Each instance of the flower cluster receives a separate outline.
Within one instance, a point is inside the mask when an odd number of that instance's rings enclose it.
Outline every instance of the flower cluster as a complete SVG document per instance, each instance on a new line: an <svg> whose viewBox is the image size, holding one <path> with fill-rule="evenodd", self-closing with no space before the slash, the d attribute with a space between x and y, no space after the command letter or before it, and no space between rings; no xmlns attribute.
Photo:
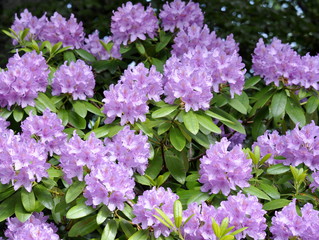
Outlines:
<svg viewBox="0 0 319 240"><path fill-rule="evenodd" d="M272 219L272 226L270 227L270 231L273 235L275 240L282 240L289 239L292 237L299 237L300 239L307 240L317 239L319 236L317 229L319 228L319 212L316 210L314 210L312 204L308 203L301 208L301 216L299 216L296 210L296 199L294 199L289 205L283 208L280 212L276 211L275 215Z"/></svg>
<svg viewBox="0 0 319 240"><path fill-rule="evenodd" d="M64 47L68 46L72 48L81 48L83 44L85 35L82 22L78 23L76 19L72 13L68 21L63 16L56 12L54 14L49 21L45 14L39 19L31 14L26 8L23 13L20 14L21 16L20 20L16 14L15 20L11 28L18 32L27 28L31 29L27 38L28 39L32 39L44 41L50 41L52 45L62 41ZM13 43L16 44L16 42Z"/></svg>
<svg viewBox="0 0 319 240"><path fill-rule="evenodd" d="M282 163L286 165L292 165L296 166L302 163L308 166L311 170L319 169L319 152L318 145L319 127L313 122L300 129L298 124L293 130L287 132L286 135L279 135L277 131L270 133L266 132L263 136L259 136L252 147L259 145L262 156L263 156L271 152L272 156L268 161L270 164L277 163ZM276 156L282 156L286 158L285 160L275 160L274 157Z"/></svg>
<svg viewBox="0 0 319 240"><path fill-rule="evenodd" d="M318 188L319 188L319 171L315 171L312 175L311 177L313 178L313 182L311 183L309 187L311 188L313 192Z"/></svg>
<svg viewBox="0 0 319 240"><path fill-rule="evenodd" d="M88 97L93 97L93 92L95 85L95 81L91 66L88 66L85 62L81 60L77 60L76 62L71 62L68 66L66 62L56 71L52 80L52 95L58 95L62 93L66 93L71 94L73 99L75 100L79 99L84 100Z"/></svg>
<svg viewBox="0 0 319 240"><path fill-rule="evenodd" d="M83 44L85 33L84 35L84 31L82 22L78 23L76 19L72 13L68 21L61 15L59 13L55 12L53 16L51 16L50 21L49 20L43 29L39 39L49 41L53 44L60 42L62 42L64 47L69 46L73 48L81 48Z"/></svg>
<svg viewBox="0 0 319 240"><path fill-rule="evenodd" d="M33 137L44 145L46 150L50 153L51 157L54 153L57 154L61 153L60 149L66 141L67 134L63 133L64 128L61 121L55 113L50 112L48 108L43 112L43 116L36 116L32 115L27 118L21 123L21 126L23 133L21 133L27 137Z"/></svg>
<svg viewBox="0 0 319 240"><path fill-rule="evenodd" d="M38 96L38 92L45 92L46 88L48 84L48 76L49 72L48 67L44 58L41 54L37 54L34 50L33 52L25 53L21 58L17 52L13 57L9 59L7 66L8 71L0 71L0 107L10 107L15 104L17 104L24 108L28 105L34 106L34 99Z"/></svg>
<svg viewBox="0 0 319 240"><path fill-rule="evenodd" d="M171 220L173 217L173 207L174 203L179 197L169 189L165 190L162 186L156 189L155 187L150 190L143 191L143 195L139 196L137 203L133 207L133 213L135 216L132 221L135 224L141 224L142 229L146 229L151 226L154 230L154 235L157 239L161 234L166 237L168 237L170 233L170 229L165 226L157 219L152 215L159 215L154 208L160 208Z"/></svg>
<svg viewBox="0 0 319 240"><path fill-rule="evenodd" d="M158 21L153 10L150 6L145 10L143 5L139 3L134 5L130 1L120 7L113 13L111 25L112 39L117 43L122 43L126 46L129 41L133 42L137 39L145 40L147 34L150 38L154 38L154 37L158 28Z"/></svg>
<svg viewBox="0 0 319 240"><path fill-rule="evenodd" d="M121 59L120 48L120 44L116 43L113 44L112 48L110 53L106 51L106 50L99 41L103 41L106 44L112 41L112 37L108 37L107 40L101 40L99 37L99 31L97 30L84 39L85 43L83 47L86 50L96 57L99 60L107 60L111 57L119 59L120 57Z"/></svg>
<svg viewBox="0 0 319 240"><path fill-rule="evenodd" d="M133 189L135 185L135 182L133 178L133 171L129 168L120 163L118 164L114 162L108 162L101 165L100 163L98 167L94 167L90 173L85 176L86 187L83 194L87 199L86 204L96 206L102 203L108 206L108 207L112 212L116 208L123 210L124 206L124 202L128 200L133 199L135 196Z"/></svg>
<svg viewBox="0 0 319 240"><path fill-rule="evenodd" d="M108 158L112 161L117 161L125 166L129 168L135 169L141 174L143 174L147 167L148 161L149 156L150 158L150 145L147 141L149 138L141 133L139 135L135 135L135 131L126 126L123 130L121 130L118 134L114 136L112 140L105 139L105 144L108 150Z"/></svg>
<svg viewBox="0 0 319 240"><path fill-rule="evenodd" d="M7 223L7 229L4 233L8 240L16 240L20 239L35 240L58 240L60 239L56 232L57 232L57 228L54 224L46 222L48 217L43 215L42 211L41 213L33 213L30 218L26 221L22 223L16 218L8 218Z"/></svg>
<svg viewBox="0 0 319 240"><path fill-rule="evenodd" d="M147 102L149 99L160 100L159 96L162 94L162 75L156 71L153 65L149 71L142 63L134 67L129 67L124 73L119 83L115 85L110 85L109 91L104 91L105 98L103 99L104 105L103 113L107 116L105 123L112 123L116 117L121 117L121 126L128 122L133 123L138 120L145 121L146 117L145 115L148 111L148 107Z"/></svg>
<svg viewBox="0 0 319 240"><path fill-rule="evenodd" d="M247 159L245 153L241 150L241 145L236 145L230 152L227 149L231 142L229 142L226 138L222 138L220 142L218 142L213 145L206 151L206 155L200 159L200 168L199 173L200 175L199 182L204 184L201 189L202 191L217 194L220 190L226 196L230 193L230 189L236 190L236 185L242 188L249 186L248 180L252 177L251 172L251 160Z"/></svg>
<svg viewBox="0 0 319 240"><path fill-rule="evenodd" d="M33 139L19 135L14 135L12 130L6 130L1 133L0 144L0 182L3 184L7 184L11 182L15 190L16 190L22 186L28 191L30 192L32 188L32 182L36 181L39 182L44 177L48 176L47 170L51 165L46 162L47 158L47 152L42 144L37 142Z"/></svg>
<svg viewBox="0 0 319 240"><path fill-rule="evenodd" d="M272 81L278 87L280 81L287 85L299 85L308 88L312 87L317 90L319 90L318 80L319 72L318 68L319 64L319 56L311 56L308 54L302 57L297 54L297 52L292 49L289 44L283 44L278 38L274 38L271 44L265 45L262 39L260 39L254 51L253 60L253 66L254 74L264 77L266 84L270 84Z"/></svg>
<svg viewBox="0 0 319 240"><path fill-rule="evenodd" d="M215 32L210 32L209 28L205 24L203 28L198 25L194 24L189 27L179 31L174 39L174 43L172 47L172 53L179 57L188 52L189 49L197 48L195 47L199 46L205 48L210 51L217 48L223 51L227 54L231 54L239 51L238 45L233 38L232 34L230 35L224 40L218 37Z"/></svg>
<svg viewBox="0 0 319 240"><path fill-rule="evenodd" d="M96 138L93 132L86 141L82 140L75 132L73 137L67 142L61 150L60 164L62 168L64 173L64 177L67 182L71 183L73 177L77 177L81 182L83 179L83 167L85 166L90 169L95 167L104 162L108 162L108 159L106 157L106 149L101 140Z"/></svg>
<svg viewBox="0 0 319 240"><path fill-rule="evenodd" d="M233 232L244 227L249 227L235 237L238 239L243 239L248 236L254 239L264 239L266 235L265 231L267 227L264 215L267 212L262 209L262 204L259 203L257 197L251 196L246 197L243 193L239 193L235 196L229 196L226 201L221 202L220 206L216 210L213 206L209 206L204 202L199 206L195 203L189 204L188 208L184 212L184 219L188 218L189 216L194 215L183 227L183 231L185 235L185 240L215 240L216 238L212 228L212 217L220 224L225 217L229 218L229 226L234 226Z"/></svg>
<svg viewBox="0 0 319 240"><path fill-rule="evenodd" d="M29 29L29 32L26 38L28 40L30 40L35 39L35 40L39 39L39 36L41 36L42 31L45 27L47 23L47 19L45 15L45 14L40 18L38 18L34 16L26 9L21 13L20 12L20 17L19 19L16 13L15 15L15 19L13 24L11 27L11 29L18 33L23 30L27 28ZM17 43L16 39L12 42L17 45Z"/></svg>
<svg viewBox="0 0 319 240"><path fill-rule="evenodd" d="M170 30L168 31L174 32L175 28L182 29L189 27L194 24L201 26L203 26L204 16L200 8L198 3L195 3L191 1L186 4L186 3L180 0L174 0L173 2L164 4L159 16L162 22L162 25L165 31Z"/></svg>

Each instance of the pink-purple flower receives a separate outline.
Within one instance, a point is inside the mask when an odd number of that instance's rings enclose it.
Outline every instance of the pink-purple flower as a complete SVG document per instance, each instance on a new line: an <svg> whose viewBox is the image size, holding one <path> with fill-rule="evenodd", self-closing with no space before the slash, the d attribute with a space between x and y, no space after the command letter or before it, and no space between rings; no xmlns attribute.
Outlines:
<svg viewBox="0 0 319 240"><path fill-rule="evenodd" d="M135 4L134 5L130 2L128 2L117 9L117 11L113 11L111 26L112 39L113 39L115 43L122 43L127 46L128 42L133 42L138 39L145 40L147 36L153 39L155 35L158 28L158 21L153 10L150 6L145 9L141 3Z"/></svg>
<svg viewBox="0 0 319 240"><path fill-rule="evenodd" d="M82 60L78 60L75 62L71 62L68 66L67 62L60 66L58 70L56 71L52 80L52 95L59 95L63 93L71 94L74 100L81 99L79 100L84 100L88 97L92 97L94 93L93 91L95 86L95 82L94 75L92 71L92 67L88 65Z"/></svg>

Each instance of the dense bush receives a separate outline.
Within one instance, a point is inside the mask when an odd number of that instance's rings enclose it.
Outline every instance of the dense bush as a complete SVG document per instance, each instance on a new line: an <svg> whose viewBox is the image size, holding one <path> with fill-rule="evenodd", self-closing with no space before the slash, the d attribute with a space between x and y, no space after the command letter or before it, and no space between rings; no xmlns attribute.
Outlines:
<svg viewBox="0 0 319 240"><path fill-rule="evenodd" d="M319 133L318 118L319 62L318 56L300 55L289 45L274 37L269 45L260 38L252 54L251 69L246 69L240 54L240 47L232 34L222 39L204 23L204 15L198 3L175 0L158 9L128 2L113 12L109 38L100 39L98 30L87 36L82 25L72 13L67 19L56 12L51 16L34 17L27 9L17 15L11 28L3 31L12 41L14 54L0 74L0 227L5 230L0 235L6 239L170 239L317 239L319 223L318 206Z"/></svg>

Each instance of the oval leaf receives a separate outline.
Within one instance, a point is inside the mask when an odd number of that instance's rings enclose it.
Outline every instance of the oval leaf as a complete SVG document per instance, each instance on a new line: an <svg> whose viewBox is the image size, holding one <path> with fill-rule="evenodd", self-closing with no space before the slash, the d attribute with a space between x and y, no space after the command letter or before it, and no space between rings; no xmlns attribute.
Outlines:
<svg viewBox="0 0 319 240"><path fill-rule="evenodd" d="M33 191L29 192L27 192L24 188L22 189L21 190L21 199L23 206L27 212L33 212L35 210L36 206L35 200L35 196Z"/></svg>
<svg viewBox="0 0 319 240"><path fill-rule="evenodd" d="M178 108L178 106L166 106L168 107L164 107L157 110L152 113L152 118L157 118L164 117L168 115Z"/></svg>
<svg viewBox="0 0 319 240"><path fill-rule="evenodd" d="M70 219L76 219L84 217L90 214L96 210L90 206L88 206L84 203L82 203L74 206L67 212L66 217Z"/></svg>
<svg viewBox="0 0 319 240"><path fill-rule="evenodd" d="M116 236L117 232L117 224L115 220L112 220L108 221L103 231L102 235L101 240L114 240Z"/></svg>
<svg viewBox="0 0 319 240"><path fill-rule="evenodd" d="M96 216L90 216L80 221L73 225L68 234L69 237L72 237L83 236L92 232L97 228L98 228L98 226L96 222Z"/></svg>
<svg viewBox="0 0 319 240"><path fill-rule="evenodd" d="M286 199L277 199L273 200L264 204L263 207L263 209L267 211L272 210L283 208L283 207L288 205L291 201Z"/></svg>
<svg viewBox="0 0 319 240"><path fill-rule="evenodd" d="M183 119L185 127L193 134L196 135L198 133L199 129L199 122L197 118L197 117L193 111L189 111L184 114Z"/></svg>
<svg viewBox="0 0 319 240"><path fill-rule="evenodd" d="M177 151L182 151L184 148L186 144L186 140L181 131L177 128L174 127L170 129L170 133L169 134L170 140L175 149L179 150Z"/></svg>
<svg viewBox="0 0 319 240"><path fill-rule="evenodd" d="M246 193L248 193L257 197L261 199L263 199L271 201L270 197L262 191L257 188L253 186L249 186L251 187L244 188L243 191Z"/></svg>
<svg viewBox="0 0 319 240"><path fill-rule="evenodd" d="M81 181L77 181L72 184L67 191L65 198L66 203L70 203L71 202L79 196L82 192L85 186L85 182Z"/></svg>
<svg viewBox="0 0 319 240"><path fill-rule="evenodd" d="M273 117L277 117L281 116L284 111L285 111L287 100L287 96L285 91L281 91L274 94L274 96L272 98L270 109L273 116Z"/></svg>

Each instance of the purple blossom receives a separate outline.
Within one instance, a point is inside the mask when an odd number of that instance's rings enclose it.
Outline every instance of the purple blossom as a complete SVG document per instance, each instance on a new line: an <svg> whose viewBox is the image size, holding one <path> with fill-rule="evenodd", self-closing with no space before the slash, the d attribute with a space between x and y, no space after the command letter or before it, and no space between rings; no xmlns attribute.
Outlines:
<svg viewBox="0 0 319 240"><path fill-rule="evenodd" d="M281 43L281 41L274 37L271 44L266 47L262 39L260 39L254 51L253 60L252 58L253 66L252 66L255 75L259 75L265 79L267 85L274 81L275 86L279 86L279 81L283 81L286 85L291 85L296 82L296 76L298 79L301 64L301 60L299 55L292 49L291 49L290 45Z"/></svg>
<svg viewBox="0 0 319 240"><path fill-rule="evenodd" d="M0 118L0 134L9 130L7 128L10 124L10 123L1 117Z"/></svg>
<svg viewBox="0 0 319 240"><path fill-rule="evenodd" d="M18 218L7 218L7 224L8 228L4 233L8 240L18 240L22 239L33 240L58 240L60 239L56 232L57 232L57 227L52 223L47 223L48 217L43 215L42 211L41 213L33 213L29 219L23 223L18 220Z"/></svg>
<svg viewBox="0 0 319 240"><path fill-rule="evenodd" d="M203 26L204 17L203 13L200 8L198 3L193 3L195 2L189 1L186 5L186 3L180 0L174 0L173 2L164 4L159 16L161 20L164 31L174 32L175 28L182 29L189 27L194 24L199 26Z"/></svg>
<svg viewBox="0 0 319 240"><path fill-rule="evenodd" d="M38 40L41 33L44 28L45 27L48 20L47 19L46 14L44 14L41 18L37 18L37 17L32 15L26 8L21 14L20 12L20 17L19 19L16 13L15 15L15 19L13 24L11 27L11 29L18 33L23 30L27 28L29 29L29 32L26 38L28 40ZM17 44L17 40L13 40L13 44Z"/></svg>
<svg viewBox="0 0 319 240"><path fill-rule="evenodd" d="M47 152L42 144L38 143L33 139L24 137L20 135L14 135L12 131L8 130L1 133L0 148L0 182L3 184L7 184L11 182L15 190L19 189L22 185L29 193L32 188L32 182L36 181L40 182L43 177L48 177L47 169L49 169L51 165L46 162L47 158Z"/></svg>
<svg viewBox="0 0 319 240"><path fill-rule="evenodd" d="M53 153L61 154L60 148L65 144L67 135L63 133L64 127L63 127L61 119L59 119L55 113L49 112L51 110L47 109L43 112L43 116L36 116L32 115L27 118L21 123L21 127L23 132L22 134L27 137L34 137L41 143L45 146L46 151L48 151L52 157Z"/></svg>
<svg viewBox="0 0 319 240"><path fill-rule="evenodd" d="M153 10L150 6L145 9L143 5L139 3L134 5L130 1L120 7L113 13L111 25L111 31L113 35L112 37L115 43L122 43L126 46L128 42L133 42L137 39L145 40L147 34L150 38L154 38L155 35L158 28L158 21Z"/></svg>
<svg viewBox="0 0 319 240"><path fill-rule="evenodd" d="M204 202L201 203L203 204L199 205L197 203L193 203L189 204L187 209L183 213L184 221L190 216L194 214L194 216L187 222L185 226L183 226L182 230L185 235L185 240L215 240L216 238L212 228L212 218L216 219L217 212L217 208L216 210L213 206L209 206Z"/></svg>
<svg viewBox="0 0 319 240"><path fill-rule="evenodd" d="M229 217L229 225L235 227L234 230L239 229L245 227L249 227L241 233L236 235L236 239L244 239L247 235L254 239L264 239L266 235L265 231L267 227L266 222L264 215L267 212L261 208L264 206L258 202L257 196L250 196L246 197L243 193L239 193L235 196L229 196L227 201L223 201L218 209L217 221L221 222L225 217Z"/></svg>
<svg viewBox="0 0 319 240"><path fill-rule="evenodd" d="M319 171L315 171L312 175L311 177L313 178L313 182L309 185L309 188L311 188L313 193L314 192L315 192L316 189L319 188Z"/></svg>
<svg viewBox="0 0 319 240"><path fill-rule="evenodd" d="M231 142L228 148L230 150L234 148L235 146L239 144L242 145L244 141L246 138L246 134L244 134L237 132L234 130L229 128L227 134L225 130L225 125L221 125L220 127L221 131L221 137L225 137ZM239 122L242 122L240 119Z"/></svg>
<svg viewBox="0 0 319 240"><path fill-rule="evenodd" d="M38 96L38 92L44 92L48 84L48 76L49 72L48 67L44 58L40 53L39 55L34 51L26 53L21 57L17 53L9 59L7 66L8 71L0 71L0 106L10 108L12 105L17 104L24 108L28 105L34 106L34 99Z"/></svg>
<svg viewBox="0 0 319 240"><path fill-rule="evenodd" d="M124 206L124 202L128 200L133 199L135 196L133 189L135 185L134 179L132 177L134 172L120 163L118 165L114 162L106 162L108 163L101 164L93 168L90 174L86 175L85 180L87 185L85 189L83 194L87 199L86 204L96 206L102 203L108 206L111 211L113 211L117 208L123 210Z"/></svg>
<svg viewBox="0 0 319 240"><path fill-rule="evenodd" d="M150 70L146 68L143 63L140 63L136 66L129 66L127 70L125 70L120 80L121 83L130 85L132 88L139 89L139 91L145 93L147 97L150 101L152 99L155 101L160 101L160 97L163 93L163 78L162 74L157 71L155 66L151 66Z"/></svg>
<svg viewBox="0 0 319 240"><path fill-rule="evenodd" d="M293 236L298 237L304 240L310 240L317 239L319 236L318 232L319 222L319 212L316 210L314 210L312 204L308 203L301 209L301 216L298 215L296 209L296 199L294 199L289 205L284 207L281 211L276 211L275 215L272 219L272 226L270 227L270 231L273 235L275 240L284 240L288 239Z"/></svg>
<svg viewBox="0 0 319 240"><path fill-rule="evenodd" d="M179 197L168 188L166 191L163 187L155 188L155 187L150 190L143 191L143 195L139 196L137 203L133 207L133 213L135 216L132 221L135 224L141 224L142 229L146 229L151 226L154 230L154 235L157 239L161 234L167 238L172 230L169 229L152 215L159 215L154 208L159 208L171 219L173 219L173 207L174 203Z"/></svg>
<svg viewBox="0 0 319 240"><path fill-rule="evenodd" d="M231 189L236 191L236 186L243 188L249 186L248 180L252 177L251 172L251 160L247 159L246 154L241 150L241 145L236 145L230 152L227 149L231 142L229 142L226 138L222 138L220 142L218 142L213 145L206 151L206 155L200 159L200 168L199 172L200 176L199 182L204 184L201 189L201 190L205 192L210 191L210 194L217 194L220 190L225 196L229 195Z"/></svg>
<svg viewBox="0 0 319 240"><path fill-rule="evenodd" d="M72 48L76 48L77 49L82 47L84 42L84 38L85 36L82 22L78 23L76 19L72 13L68 21L61 15L56 12L54 14L47 23L43 29L39 37L43 41L47 40L53 44L59 43L57 42L62 42L64 47L68 46Z"/></svg>
<svg viewBox="0 0 319 240"><path fill-rule="evenodd" d="M101 40L99 37L99 31L95 30L93 33L88 36L89 37L84 39L85 43L83 47L86 50L92 54L99 60L107 60L111 57L119 59L121 58L120 49L120 45L115 43L114 43L110 53L107 52L100 42L101 41L102 41L107 44L108 43L112 41L112 37L108 37L107 40Z"/></svg>
<svg viewBox="0 0 319 240"><path fill-rule="evenodd" d="M301 66L298 66L299 72L299 76L293 79L292 78L292 83L298 85L298 84L306 88L308 88L312 87L317 90L319 90L319 86L318 82L319 76L319 56L312 56L311 57L309 53L304 56L301 57Z"/></svg>
<svg viewBox="0 0 319 240"><path fill-rule="evenodd" d="M123 130L121 130L118 134L114 136L112 140L105 139L105 144L108 151L109 159L113 161L117 160L118 162L123 164L126 167L131 168L136 171L143 175L147 167L148 163L148 159L150 156L150 145L147 141L149 138L141 133L139 135L135 135L135 131L126 126Z"/></svg>
<svg viewBox="0 0 319 240"><path fill-rule="evenodd" d="M179 31L174 39L174 43L172 53L179 57L186 53L191 49L199 46L202 48L206 48L209 52L216 48L224 51L225 53L230 55L235 52L239 52L238 44L234 40L232 34L227 36L226 40L217 37L215 32L210 32L206 24L203 28L201 26L194 24L189 27Z"/></svg>
<svg viewBox="0 0 319 240"><path fill-rule="evenodd" d="M75 100L79 99L84 100L88 97L92 97L94 93L93 91L95 86L95 81L91 66L88 66L85 62L81 60L77 60L76 62L71 62L68 66L66 62L56 71L52 80L52 95L58 95L62 93L66 93L71 94L73 99Z"/></svg>
<svg viewBox="0 0 319 240"><path fill-rule="evenodd" d="M107 150L104 145L102 141L96 138L93 132L86 141L82 140L75 132L73 137L69 140L61 150L60 165L62 167L64 174L64 178L68 183L72 183L72 178L77 177L81 182L83 179L83 167L85 166L91 169L105 162L109 161L106 156Z"/></svg>

